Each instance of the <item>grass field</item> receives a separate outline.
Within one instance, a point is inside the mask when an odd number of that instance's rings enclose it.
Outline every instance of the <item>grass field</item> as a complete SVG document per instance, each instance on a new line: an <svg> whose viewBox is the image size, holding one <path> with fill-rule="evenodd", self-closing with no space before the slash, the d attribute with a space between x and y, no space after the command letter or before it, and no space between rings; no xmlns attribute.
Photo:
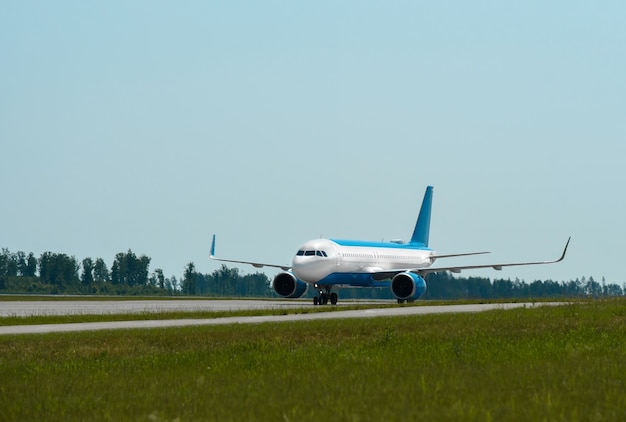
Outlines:
<svg viewBox="0 0 626 422"><path fill-rule="evenodd" d="M359 420L368 421L391 420L544 420L583 421L626 420L626 300L613 300L580 304L466 314L431 315L407 317L157 329L0 337L0 420L238 420Z"/></svg>

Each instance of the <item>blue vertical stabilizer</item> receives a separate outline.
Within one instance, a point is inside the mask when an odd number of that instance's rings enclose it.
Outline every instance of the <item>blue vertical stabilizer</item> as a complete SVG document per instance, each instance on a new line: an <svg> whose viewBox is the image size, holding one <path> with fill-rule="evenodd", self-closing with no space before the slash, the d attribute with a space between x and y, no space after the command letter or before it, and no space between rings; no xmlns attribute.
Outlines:
<svg viewBox="0 0 626 422"><path fill-rule="evenodd" d="M419 214L413 234L410 241L410 244L415 245L422 245L428 248L431 213L432 203L433 188L432 186L428 186L425 193Z"/></svg>

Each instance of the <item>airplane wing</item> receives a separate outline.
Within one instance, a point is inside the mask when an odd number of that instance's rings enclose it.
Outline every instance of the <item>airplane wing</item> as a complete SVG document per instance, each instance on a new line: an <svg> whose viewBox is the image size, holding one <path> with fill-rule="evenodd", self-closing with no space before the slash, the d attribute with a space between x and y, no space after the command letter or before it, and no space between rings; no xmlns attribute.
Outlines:
<svg viewBox="0 0 626 422"><path fill-rule="evenodd" d="M478 252L464 253L456 254L436 255L431 255L430 258L433 263L436 259L443 258L457 257L466 256L477 255L484 254L488 254L491 252L483 251L482 252Z"/></svg>
<svg viewBox="0 0 626 422"><path fill-rule="evenodd" d="M271 267L275 268L279 268L285 271L291 270L291 265L283 265L271 264L255 262L248 261L236 260L217 258L215 255L215 236L214 234L211 247L210 258L217 261L245 264L251 265L256 268Z"/></svg>
<svg viewBox="0 0 626 422"><path fill-rule="evenodd" d="M383 279L391 278L397 274L403 272L411 272L423 276L427 275L429 273L436 272L449 271L455 273L460 273L462 270L469 269L492 268L496 270L501 270L505 267L535 265L550 264L562 261L565 257L571 236L566 243L565 247L560 257L555 260L528 262L496 264L467 265L443 267L432 267L412 269L384 271L374 273L373 275L375 280L385 280Z"/></svg>

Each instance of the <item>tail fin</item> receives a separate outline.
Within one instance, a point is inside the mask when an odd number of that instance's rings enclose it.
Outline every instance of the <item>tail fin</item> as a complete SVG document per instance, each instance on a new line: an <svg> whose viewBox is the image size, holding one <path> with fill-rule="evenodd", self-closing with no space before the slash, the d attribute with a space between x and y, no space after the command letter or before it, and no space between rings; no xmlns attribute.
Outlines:
<svg viewBox="0 0 626 422"><path fill-rule="evenodd" d="M433 187L428 185L424 196L419 214L413 234L411 238L410 244L428 246L431 214L432 203Z"/></svg>

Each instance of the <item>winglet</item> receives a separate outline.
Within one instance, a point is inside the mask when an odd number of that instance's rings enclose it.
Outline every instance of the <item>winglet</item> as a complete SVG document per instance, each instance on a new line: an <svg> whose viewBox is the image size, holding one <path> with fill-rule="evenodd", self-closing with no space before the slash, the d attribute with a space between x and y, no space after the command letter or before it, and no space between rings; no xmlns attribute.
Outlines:
<svg viewBox="0 0 626 422"><path fill-rule="evenodd" d="M210 253L210 258L215 258L215 244L216 238L215 234L213 234L212 243Z"/></svg>
<svg viewBox="0 0 626 422"><path fill-rule="evenodd" d="M565 257L568 247L569 244L571 239L571 236L570 236L567 241L565 247L561 256L558 260L554 261L557 262L559 262L563 260Z"/></svg>
<svg viewBox="0 0 626 422"><path fill-rule="evenodd" d="M285 271L291 270L291 266L285 265L281 265L261 263L249 261L236 260L219 258L215 257L215 248L216 238L215 234L213 234L211 247L210 252L210 258L217 261L251 265L256 268L261 268L265 266L279 268Z"/></svg>
<svg viewBox="0 0 626 422"><path fill-rule="evenodd" d="M432 203L433 187L429 185L426 189L414 231L410 241L411 244L421 245L428 247Z"/></svg>

